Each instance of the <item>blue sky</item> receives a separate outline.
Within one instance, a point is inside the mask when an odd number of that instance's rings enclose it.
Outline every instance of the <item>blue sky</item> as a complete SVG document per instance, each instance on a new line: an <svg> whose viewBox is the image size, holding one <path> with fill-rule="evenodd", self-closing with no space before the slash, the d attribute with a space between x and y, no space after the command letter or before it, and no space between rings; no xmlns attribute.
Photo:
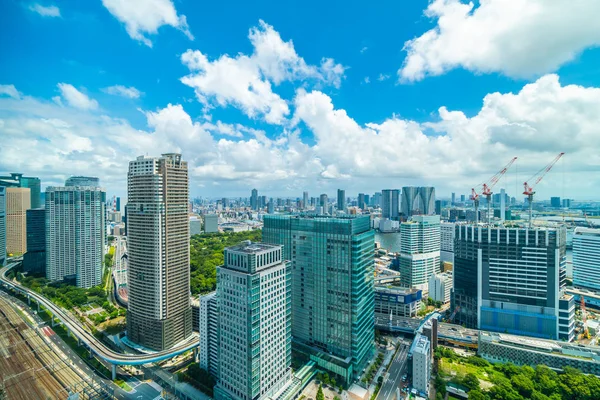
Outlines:
<svg viewBox="0 0 600 400"><path fill-rule="evenodd" d="M514 195L527 175L549 162L561 150L568 155L539 186L540 198L556 195L585 199L599 198L600 55L599 6L586 1L556 2L514 0L510 5L494 0L472 6L455 0L365 3L353 1L310 2L200 2L188 0L7 1L0 4L0 152L0 172L18 171L42 177L45 185L59 184L71 174L99 175L108 192L125 195L127 162L139 154L181 151L190 164L191 193L202 196L245 196L253 186L268 196L300 196L303 189L315 194L344 188L351 194L415 184L436 185L439 196L468 192L472 186L488 179L514 156L520 157L515 168L502 184Z"/></svg>

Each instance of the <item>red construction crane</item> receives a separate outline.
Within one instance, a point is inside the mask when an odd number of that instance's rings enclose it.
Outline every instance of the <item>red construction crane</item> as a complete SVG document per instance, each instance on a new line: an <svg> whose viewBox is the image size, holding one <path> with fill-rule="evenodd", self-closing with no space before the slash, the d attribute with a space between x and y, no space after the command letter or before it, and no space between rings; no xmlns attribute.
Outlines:
<svg viewBox="0 0 600 400"><path fill-rule="evenodd" d="M532 226L532 210L533 196L535 193L534 188L552 168L565 153L561 152L554 158L552 162L545 167L540 170L530 178L527 180L530 181L536 178L535 183L531 187L526 180L524 183L524 190L523 194L528 197L529 209L529 228L533 227Z"/></svg>
<svg viewBox="0 0 600 400"><path fill-rule="evenodd" d="M482 184L476 187L482 186L482 194L486 196L488 204L488 224L490 221L490 208L492 193L493 195L492 189L500 179L507 171L514 162L516 161L517 157L513 157L509 163L501 170L494 175L489 180ZM480 197L475 188L472 188L472 190L470 198L474 203L476 215L476 222L479 223L479 215L478 211L479 205L479 197Z"/></svg>

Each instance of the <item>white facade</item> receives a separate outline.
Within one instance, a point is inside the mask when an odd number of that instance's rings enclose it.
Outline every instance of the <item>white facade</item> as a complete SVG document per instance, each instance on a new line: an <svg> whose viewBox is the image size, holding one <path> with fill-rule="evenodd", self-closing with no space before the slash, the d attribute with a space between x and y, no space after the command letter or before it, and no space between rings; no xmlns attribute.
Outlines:
<svg viewBox="0 0 600 400"><path fill-rule="evenodd" d="M454 223L445 222L441 222L440 227L440 249L441 251L440 256L442 262L454 262L454 247L455 227Z"/></svg>
<svg viewBox="0 0 600 400"><path fill-rule="evenodd" d="M428 292L428 281L430 276L439 271L440 265L440 217L436 215L430 216L418 215L420 216L413 216L411 220L400 225L401 239L399 267L403 286L421 289Z"/></svg>
<svg viewBox="0 0 600 400"><path fill-rule="evenodd" d="M582 287L598 291L600 291L600 229L583 228L579 227L575 229L573 237L573 284L577 287Z"/></svg>
<svg viewBox="0 0 600 400"><path fill-rule="evenodd" d="M441 301L442 303L446 303L450 302L451 298L451 292L453 281L452 274L448 273L439 273L430 276L428 284L429 290L429 297L436 301Z"/></svg>
<svg viewBox="0 0 600 400"><path fill-rule="evenodd" d="M216 214L206 214L208 215L204 215L204 232L207 233L217 233L218 231L218 215Z"/></svg>
<svg viewBox="0 0 600 400"><path fill-rule="evenodd" d="M378 227L381 232L397 232L399 229L400 223L401 222L388 219L380 219L379 221L379 225Z"/></svg>
<svg viewBox="0 0 600 400"><path fill-rule="evenodd" d="M211 293L206 295L200 296L199 303L199 363L201 368L207 371L210 371L212 366L216 360L212 360L211 357L215 350L213 348L216 344L214 340L216 333L216 327L211 327L211 311L212 313L211 302L216 302L216 292Z"/></svg>
<svg viewBox="0 0 600 400"><path fill-rule="evenodd" d="M418 392L428 394L429 390L429 381L431 377L431 357L430 348L431 344L426 336L419 334L418 333L415 339L416 343L413 352L413 386Z"/></svg>
<svg viewBox="0 0 600 400"><path fill-rule="evenodd" d="M201 226L201 222L199 218L197 217L190 217L190 236L197 235L202 233Z"/></svg>

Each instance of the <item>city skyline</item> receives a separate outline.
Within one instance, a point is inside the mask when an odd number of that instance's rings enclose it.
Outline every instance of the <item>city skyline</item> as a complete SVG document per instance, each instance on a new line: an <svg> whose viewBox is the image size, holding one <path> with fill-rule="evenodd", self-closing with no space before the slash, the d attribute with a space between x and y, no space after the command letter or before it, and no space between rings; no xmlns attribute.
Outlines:
<svg viewBox="0 0 600 400"><path fill-rule="evenodd" d="M52 12L8 2L0 19L0 32L15 39L5 44L4 56L12 62L0 65L0 133L2 137L0 171L20 171L40 177L46 187L61 184L72 173L101 177L108 192L124 197L127 161L141 154L152 154L156 148L182 153L190 162L191 196L237 196L254 187L273 196L296 195L304 190L332 193L340 186L351 192L370 192L383 187L434 186L440 194L468 190L498 170L511 157L520 157L504 184L509 194L562 150L567 154L537 189L539 197L557 196L588 200L600 198L597 171L596 146L600 81L594 70L600 55L596 30L574 29L594 25L589 19L598 12L595 3L576 8L558 4L544 6L537 0L539 14L494 1L469 6L456 0L386 4L390 11L366 20L359 30L339 23L336 8L329 4L318 16L308 12L312 7L253 7L238 2L235 24L222 23L219 6L159 0L171 17L166 20L148 10L138 15L108 2L63 2L59 5L45 4ZM349 18L366 19L361 7L349 3ZM530 33L542 25L550 41ZM440 21L452 14L451 25L441 30ZM462 39L462 35L479 40L472 48ZM486 48L485 62L474 48ZM515 40L523 44L517 48L507 45ZM490 23L499 28L479 31ZM554 37L562 46L548 46ZM44 74L34 69L43 62ZM539 57L529 57L540 47Z"/></svg>

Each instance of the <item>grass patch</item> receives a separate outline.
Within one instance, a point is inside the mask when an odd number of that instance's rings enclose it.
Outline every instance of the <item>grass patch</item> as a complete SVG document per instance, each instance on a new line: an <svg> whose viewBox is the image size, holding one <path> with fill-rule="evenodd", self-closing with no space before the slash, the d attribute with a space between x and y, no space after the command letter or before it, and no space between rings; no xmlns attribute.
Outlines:
<svg viewBox="0 0 600 400"><path fill-rule="evenodd" d="M130 392L134 389L132 387L128 385L126 381L119 379L117 379L113 382L116 384L124 390L128 392Z"/></svg>

